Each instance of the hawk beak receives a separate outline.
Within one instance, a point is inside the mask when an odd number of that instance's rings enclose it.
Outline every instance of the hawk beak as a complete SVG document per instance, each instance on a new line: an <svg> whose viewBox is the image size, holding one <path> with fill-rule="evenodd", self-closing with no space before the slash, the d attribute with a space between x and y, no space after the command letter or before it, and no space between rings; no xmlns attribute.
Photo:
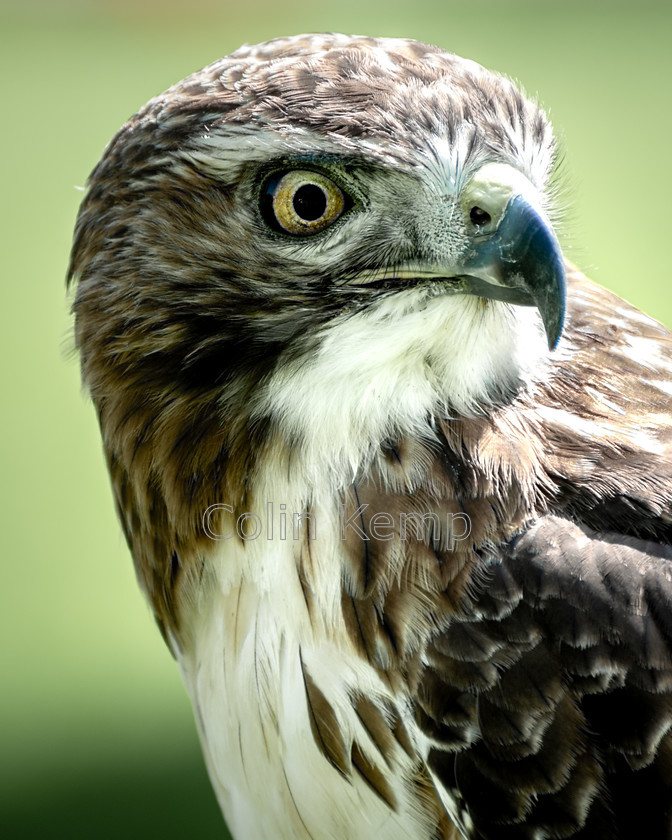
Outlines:
<svg viewBox="0 0 672 840"><path fill-rule="evenodd" d="M521 194L512 196L506 205L495 231L491 234L484 233L481 240L476 239L476 243L463 264L464 272L461 276L471 294L520 305L536 306L542 318L550 351L556 348L563 329L566 295L566 272L559 243L548 221Z"/></svg>

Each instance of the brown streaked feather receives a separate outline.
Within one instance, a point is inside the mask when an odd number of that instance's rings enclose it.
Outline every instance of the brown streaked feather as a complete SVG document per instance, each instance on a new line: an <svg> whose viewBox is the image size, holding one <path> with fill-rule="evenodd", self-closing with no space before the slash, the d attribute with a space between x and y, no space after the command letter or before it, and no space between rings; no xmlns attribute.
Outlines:
<svg viewBox="0 0 672 840"><path fill-rule="evenodd" d="M352 766L357 773L362 777L376 794L389 806L391 810L396 811L398 807L394 792L381 769L368 759L358 746L357 742L353 742L351 750L351 756Z"/></svg>
<svg viewBox="0 0 672 840"><path fill-rule="evenodd" d="M311 727L316 744L328 761L344 776L349 776L352 768L351 757L343 740L337 718L331 706L320 689L316 685L302 661L301 664L308 706Z"/></svg>
<svg viewBox="0 0 672 840"><path fill-rule="evenodd" d="M399 744L408 756L412 757L414 753L406 728L396 710L389 704L381 706L380 702L375 702L359 692L352 697L353 705L362 724L388 766L391 769L394 763L392 758L395 747Z"/></svg>

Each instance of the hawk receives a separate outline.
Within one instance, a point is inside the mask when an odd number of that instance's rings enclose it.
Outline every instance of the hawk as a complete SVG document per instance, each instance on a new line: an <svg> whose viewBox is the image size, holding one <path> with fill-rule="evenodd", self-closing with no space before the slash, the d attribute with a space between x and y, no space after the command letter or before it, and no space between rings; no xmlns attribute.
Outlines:
<svg viewBox="0 0 672 840"><path fill-rule="evenodd" d="M564 258L556 236L554 136L544 112L505 78L430 45L403 40L312 34L243 47L151 100L114 137L94 171L78 217L70 269L84 382L96 406L117 508L140 581L190 694L212 784L235 840L393 840L579 838L669 837L672 817L672 345L668 330L587 279Z"/></svg>

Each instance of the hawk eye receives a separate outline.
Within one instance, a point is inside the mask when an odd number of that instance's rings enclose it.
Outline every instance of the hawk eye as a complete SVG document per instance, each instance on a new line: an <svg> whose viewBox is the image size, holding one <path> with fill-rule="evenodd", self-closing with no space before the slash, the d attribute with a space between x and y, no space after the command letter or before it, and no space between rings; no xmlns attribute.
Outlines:
<svg viewBox="0 0 672 840"><path fill-rule="evenodd" d="M347 207L348 197L332 180L317 172L306 170L292 170L283 174L275 175L268 180L262 195L261 207L265 219L270 226L277 230L294 235L305 236L317 233L323 230L339 218Z"/></svg>

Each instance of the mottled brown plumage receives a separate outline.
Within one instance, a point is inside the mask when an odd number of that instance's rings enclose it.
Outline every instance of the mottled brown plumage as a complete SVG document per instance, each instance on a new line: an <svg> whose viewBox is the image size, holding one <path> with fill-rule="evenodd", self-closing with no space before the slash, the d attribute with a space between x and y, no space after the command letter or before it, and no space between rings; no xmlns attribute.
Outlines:
<svg viewBox="0 0 672 840"><path fill-rule="evenodd" d="M142 586L192 693L213 783L236 838L363 836L427 838L633 837L645 811L654 837L668 837L672 823L672 531L672 340L669 332L567 265L567 314L560 346L548 355L538 342L521 364L495 350L481 366L476 354L506 330L527 330L513 298L485 300L463 292L455 266L473 266L474 254L503 231L512 205L487 204L495 222L484 232L468 224L477 178L493 163L521 174L540 201L534 215L549 229L553 138L544 114L508 81L426 44L310 35L243 49L188 78L152 101L118 132L93 173L77 224L70 274L78 280L74 309L84 378L96 405L118 510ZM351 201L331 229L299 240L279 230L264 208L276 172L297 169L332 177ZM294 503L318 522L315 540L306 529L282 546L287 564L234 533L238 514L263 511L268 503ZM254 783L224 771L234 738L216 734L230 726L244 766L246 708L258 703L265 754L261 767L283 803L254 801ZM436 313L466 297L466 307L443 345L431 342ZM253 651L253 702L230 689L231 669L245 671L248 645ZM221 643L224 672L205 689L199 681L209 668L210 633ZM214 541L204 530L204 511L228 503L213 521L231 541ZM334 784L333 814L311 812L311 783L324 799ZM438 395L425 410L407 408L426 385ZM266 608L277 639L262 641ZM343 433L323 429L343 409ZM350 344L363 362L344 372ZM466 521L471 530L455 539L450 523ZM458 373L474 359L473 388ZM369 829L359 827L357 812L369 810ZM276 557L276 533L264 545ZM459 354L472 335L474 351Z"/></svg>

